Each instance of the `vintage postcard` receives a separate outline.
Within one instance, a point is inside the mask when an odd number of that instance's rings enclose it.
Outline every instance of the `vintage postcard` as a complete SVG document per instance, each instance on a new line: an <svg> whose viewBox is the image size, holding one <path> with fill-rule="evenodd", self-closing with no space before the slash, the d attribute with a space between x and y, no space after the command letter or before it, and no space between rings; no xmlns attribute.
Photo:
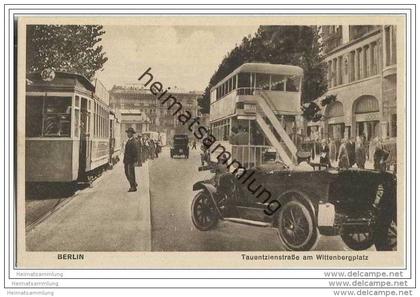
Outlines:
<svg viewBox="0 0 420 297"><path fill-rule="evenodd" d="M270 268L403 268L406 262L406 194L405 183L406 113L406 24L403 16L387 15L330 16L326 15L258 16L254 15L78 16L20 16L16 18L17 74L17 268Z"/></svg>

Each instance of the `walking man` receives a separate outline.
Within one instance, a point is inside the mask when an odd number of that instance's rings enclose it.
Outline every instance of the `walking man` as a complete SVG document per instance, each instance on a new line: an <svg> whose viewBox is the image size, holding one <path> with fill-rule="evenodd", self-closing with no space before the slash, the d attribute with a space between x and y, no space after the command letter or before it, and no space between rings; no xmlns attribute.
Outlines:
<svg viewBox="0 0 420 297"><path fill-rule="evenodd" d="M137 191L137 184L135 176L135 165L138 159L137 152L136 140L134 138L135 130L131 127L126 130L126 131L128 138L127 142L126 142L123 162L124 164L125 174L130 185L128 192L133 192Z"/></svg>

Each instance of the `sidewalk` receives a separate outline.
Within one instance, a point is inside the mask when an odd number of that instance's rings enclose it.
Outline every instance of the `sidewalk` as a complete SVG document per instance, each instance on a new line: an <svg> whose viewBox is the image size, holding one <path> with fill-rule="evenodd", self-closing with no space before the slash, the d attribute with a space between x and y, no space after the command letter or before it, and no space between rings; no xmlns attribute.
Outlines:
<svg viewBox="0 0 420 297"><path fill-rule="evenodd" d="M119 162L112 171L94 184L93 188L88 188L82 191L68 203L26 234L26 245L28 251L149 251L151 247L150 195L149 194L149 174L148 161L141 167L136 167L136 176L139 187L137 192L127 192L129 187L124 172L123 163Z"/></svg>

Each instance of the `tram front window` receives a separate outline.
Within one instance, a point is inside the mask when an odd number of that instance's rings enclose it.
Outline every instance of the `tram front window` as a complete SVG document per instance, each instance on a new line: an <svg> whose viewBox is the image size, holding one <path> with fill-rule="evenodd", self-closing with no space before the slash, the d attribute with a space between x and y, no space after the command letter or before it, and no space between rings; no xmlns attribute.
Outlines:
<svg viewBox="0 0 420 297"><path fill-rule="evenodd" d="M71 132L71 97L27 97L26 107L27 105L26 114L26 131L27 137L69 137Z"/></svg>

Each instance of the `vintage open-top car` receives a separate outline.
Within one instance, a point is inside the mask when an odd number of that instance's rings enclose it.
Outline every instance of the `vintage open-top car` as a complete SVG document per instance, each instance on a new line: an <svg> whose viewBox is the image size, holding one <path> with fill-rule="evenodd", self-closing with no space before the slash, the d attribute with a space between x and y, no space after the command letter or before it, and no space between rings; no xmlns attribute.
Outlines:
<svg viewBox="0 0 420 297"><path fill-rule="evenodd" d="M192 190L198 191L192 202L192 220L197 229L204 231L214 228L219 220L223 220L259 226L276 228L281 241L287 250L311 250L316 246L320 233L324 235L340 235L346 245L355 250L363 250L375 245L377 250L396 250L396 179L392 173L358 169L340 170L328 168L319 164L311 164L312 168L307 164L310 170L300 170L298 166L292 169L283 164L276 163L249 169L245 172L225 173L217 178L195 183ZM269 200L262 201L250 189L255 189L259 185L272 194ZM218 165L214 164L200 169L213 169ZM251 180L254 180L252 187L248 187ZM252 175L245 183L243 180Z"/></svg>

